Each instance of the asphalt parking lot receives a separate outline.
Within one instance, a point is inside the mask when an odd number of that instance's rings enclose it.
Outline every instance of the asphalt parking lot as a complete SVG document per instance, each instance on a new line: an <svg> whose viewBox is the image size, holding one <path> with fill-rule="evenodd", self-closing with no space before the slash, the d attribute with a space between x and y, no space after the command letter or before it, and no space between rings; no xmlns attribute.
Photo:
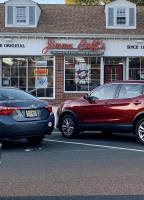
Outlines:
<svg viewBox="0 0 144 200"><path fill-rule="evenodd" d="M13 200L22 199L34 200L43 199L41 200L50 199L66 199L70 200L85 199L83 200L100 199L144 199L144 191L143 187L144 173L144 146L136 140L135 136L122 134L114 134L109 137L105 137L100 133L90 132L82 133L78 139L66 139L62 137L60 133L55 130L51 136L46 136L44 141L38 145L30 145L24 139L20 140L2 140L3 149L2 162L0 166L1 174L0 183L1 187L0 194L0 199L15 199Z"/></svg>

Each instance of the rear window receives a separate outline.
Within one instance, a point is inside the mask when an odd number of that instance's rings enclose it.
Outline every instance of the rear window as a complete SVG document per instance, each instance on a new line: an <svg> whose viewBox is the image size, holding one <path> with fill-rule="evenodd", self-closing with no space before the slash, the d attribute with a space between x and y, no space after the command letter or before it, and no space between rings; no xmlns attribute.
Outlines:
<svg viewBox="0 0 144 200"><path fill-rule="evenodd" d="M11 89L1 88L0 91L0 101L19 100L37 100L37 98L23 91L15 89Z"/></svg>
<svg viewBox="0 0 144 200"><path fill-rule="evenodd" d="M140 84L122 84L119 94L118 98L130 98L138 96L142 94L142 90L143 86Z"/></svg>

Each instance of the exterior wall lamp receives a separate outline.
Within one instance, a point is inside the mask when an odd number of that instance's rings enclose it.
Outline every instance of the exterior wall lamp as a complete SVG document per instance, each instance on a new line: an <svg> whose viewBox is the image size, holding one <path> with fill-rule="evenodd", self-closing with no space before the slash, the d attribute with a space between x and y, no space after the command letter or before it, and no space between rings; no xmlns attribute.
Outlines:
<svg viewBox="0 0 144 200"><path fill-rule="evenodd" d="M8 37L4 38L6 40L4 41L11 42L12 40L12 38Z"/></svg>
<svg viewBox="0 0 144 200"><path fill-rule="evenodd" d="M142 40L137 40L138 43L142 43L144 41Z"/></svg>

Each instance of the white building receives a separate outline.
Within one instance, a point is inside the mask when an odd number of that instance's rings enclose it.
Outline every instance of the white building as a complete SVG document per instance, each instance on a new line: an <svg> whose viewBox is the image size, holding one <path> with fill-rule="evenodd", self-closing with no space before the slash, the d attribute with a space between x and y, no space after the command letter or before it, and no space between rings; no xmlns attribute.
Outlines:
<svg viewBox="0 0 144 200"><path fill-rule="evenodd" d="M33 94L43 99L46 99L54 105L58 105L61 101L72 98L76 98L89 91L95 87L106 82L121 80L144 80L144 6L138 6L126 0L117 0L104 6L56 5L39 5L33 1L29 0L10 0L0 6L0 87L17 87Z"/></svg>

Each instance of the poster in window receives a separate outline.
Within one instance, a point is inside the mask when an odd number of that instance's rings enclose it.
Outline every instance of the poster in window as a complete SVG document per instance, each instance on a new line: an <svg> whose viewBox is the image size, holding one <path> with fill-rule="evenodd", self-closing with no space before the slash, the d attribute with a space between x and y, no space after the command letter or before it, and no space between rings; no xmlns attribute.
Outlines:
<svg viewBox="0 0 144 200"><path fill-rule="evenodd" d="M39 76L35 77L35 88L47 88L47 77L45 76L46 77L42 76Z"/></svg>
<svg viewBox="0 0 144 200"><path fill-rule="evenodd" d="M35 61L36 67L47 67L47 61Z"/></svg>
<svg viewBox="0 0 144 200"><path fill-rule="evenodd" d="M43 67L47 67L47 61L36 61L32 60L30 61L29 62L29 67L33 67L37 68L38 66L38 68Z"/></svg>
<svg viewBox="0 0 144 200"><path fill-rule="evenodd" d="M10 80L8 79L3 79L3 86L9 86Z"/></svg>
<svg viewBox="0 0 144 200"><path fill-rule="evenodd" d="M144 70L140 71L139 69L137 72L138 77L140 77L141 81L142 80L144 79ZM139 81L139 78L137 78L138 79Z"/></svg>
<svg viewBox="0 0 144 200"><path fill-rule="evenodd" d="M82 63L80 64L76 64L75 67L75 80L76 84L87 84L89 82L90 76L90 65L84 64L86 63Z"/></svg>

